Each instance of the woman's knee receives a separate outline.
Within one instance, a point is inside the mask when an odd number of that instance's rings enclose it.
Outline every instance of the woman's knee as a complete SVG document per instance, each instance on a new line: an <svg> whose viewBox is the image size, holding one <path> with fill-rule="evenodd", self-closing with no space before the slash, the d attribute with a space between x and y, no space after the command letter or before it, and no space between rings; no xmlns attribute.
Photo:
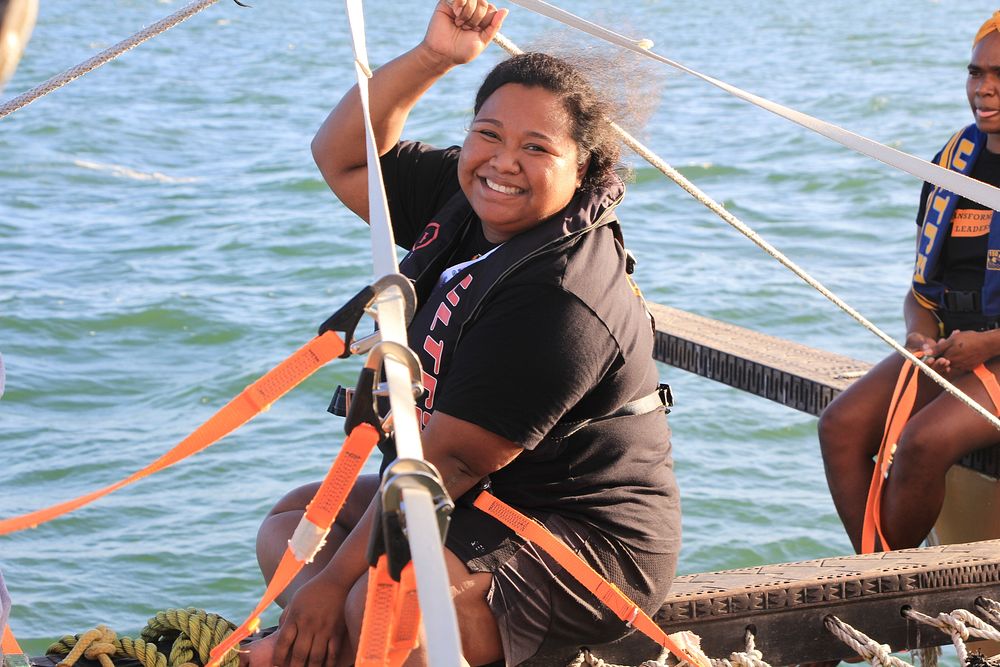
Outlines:
<svg viewBox="0 0 1000 667"><path fill-rule="evenodd" d="M853 424L852 415L856 414L856 407L850 395L841 394L838 398L828 405L820 415L817 427L821 452L824 460L830 461L846 454L850 454L852 448L848 445L857 431L852 431L852 424L856 429L856 424Z"/></svg>
<svg viewBox="0 0 1000 667"><path fill-rule="evenodd" d="M314 482L297 487L279 499L267 514L267 518L290 511L304 511L309 502L313 498L320 486L320 482Z"/></svg>
<svg viewBox="0 0 1000 667"><path fill-rule="evenodd" d="M894 454L893 467L897 471L897 476L903 475L909 478L918 478L925 475L937 477L942 477L954 462L950 453L952 449L943 434L918 422L911 422L902 431Z"/></svg>

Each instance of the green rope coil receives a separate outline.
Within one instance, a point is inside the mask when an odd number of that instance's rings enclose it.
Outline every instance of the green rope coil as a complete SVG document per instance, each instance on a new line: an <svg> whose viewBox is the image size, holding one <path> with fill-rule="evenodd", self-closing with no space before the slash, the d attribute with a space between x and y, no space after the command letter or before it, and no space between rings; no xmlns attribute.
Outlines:
<svg viewBox="0 0 1000 667"><path fill-rule="evenodd" d="M234 624L218 615L194 608L164 610L149 619L139 638L116 638L108 643L114 650L107 654L111 657L128 657L136 660L144 667L196 667L209 662L211 649L220 643L236 628ZM70 655L81 640L90 641L92 632L65 636L52 644L45 652L50 655ZM222 663L222 667L238 667L239 659L236 652L232 652ZM74 657L59 664L68 667L74 663L81 653L92 659L91 654L76 650ZM158 650L158 643L171 641L169 657Z"/></svg>

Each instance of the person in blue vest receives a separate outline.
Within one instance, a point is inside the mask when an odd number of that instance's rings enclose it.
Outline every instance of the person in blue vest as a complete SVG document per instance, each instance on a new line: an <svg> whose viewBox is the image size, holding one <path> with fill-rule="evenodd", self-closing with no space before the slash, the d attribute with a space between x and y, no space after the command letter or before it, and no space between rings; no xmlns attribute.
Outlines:
<svg viewBox="0 0 1000 667"><path fill-rule="evenodd" d="M419 401L424 451L457 504L444 547L465 658L470 665L574 658L581 645L607 642L628 634L629 628L549 557L467 502L487 481L495 496L539 521L650 614L662 606L674 574L680 542L680 504L672 466L669 435L653 352L652 322L628 273L630 262L614 211L625 190L618 174L620 143L608 124L615 110L568 61L534 52L500 62L479 88L464 144L443 149L400 139L405 120L422 95L448 71L479 56L499 30L506 13L481 0L438 2L422 43L376 70L371 81L371 107L396 244L409 250L400 270L414 282L420 303L408 331L410 347L420 356L426 393ZM378 478L360 479L321 553L280 600L285 607L277 633L253 643L247 660L255 667L349 664L363 616L368 564L365 557ZM368 222L367 166L360 102L355 88L336 106L313 140L313 153L326 182L347 207ZM257 557L268 580L316 485L293 491L275 506L260 528ZM426 664L419 649L407 664Z"/></svg>
<svg viewBox="0 0 1000 667"><path fill-rule="evenodd" d="M994 223L995 211L925 182L920 199L915 267L911 288L903 299L907 348L925 354L929 364L990 411L998 412L984 385L972 371L982 364L995 376L1000 368L1000 223ZM886 543L893 549L919 546L931 530L943 505L946 471L968 453L1000 442L1000 436L991 424L921 374L913 415L902 432L883 491L881 518ZM867 494L873 471L873 455L878 451L893 390L904 359L894 354L876 366L828 405L819 421L819 439L833 501L856 550L860 551ZM1000 11L988 18L975 37L965 87L975 122L952 136L933 162L995 186L1000 186Z"/></svg>

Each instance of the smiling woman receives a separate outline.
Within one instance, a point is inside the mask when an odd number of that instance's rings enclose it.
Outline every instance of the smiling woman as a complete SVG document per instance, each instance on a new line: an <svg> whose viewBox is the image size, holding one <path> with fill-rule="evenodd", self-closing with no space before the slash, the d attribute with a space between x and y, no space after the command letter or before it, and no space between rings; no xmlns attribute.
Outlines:
<svg viewBox="0 0 1000 667"><path fill-rule="evenodd" d="M426 394L419 403L424 451L457 504L444 546L465 657L470 664L519 664L533 658L552 665L571 660L582 642L602 644L625 635L629 628L550 558L471 503L483 488L541 523L649 614L659 608L673 579L680 539L680 508L648 314L630 276L615 209L625 190L615 171L621 149L608 125L612 107L568 61L542 54L522 54L500 64L486 78L476 97L475 115L463 146L440 150L423 143L399 140L406 118L423 94L450 69L477 58L499 29L506 13L483 1L438 3L423 42L373 73L370 106L396 243L410 250L399 270L415 283L419 307L408 330L409 345L420 357ZM324 550L285 593L285 612L278 632L254 644L249 662L261 666L348 661L359 635L367 584L365 548L373 521L376 477L369 477L357 485ZM313 153L327 182L345 205L368 220L368 175L360 100L354 89L334 109L313 141ZM316 486L292 490L267 516L258 535L258 556L265 578L272 577L286 543ZM390 441L383 446L384 466L396 457ZM425 664L419 650L407 664Z"/></svg>

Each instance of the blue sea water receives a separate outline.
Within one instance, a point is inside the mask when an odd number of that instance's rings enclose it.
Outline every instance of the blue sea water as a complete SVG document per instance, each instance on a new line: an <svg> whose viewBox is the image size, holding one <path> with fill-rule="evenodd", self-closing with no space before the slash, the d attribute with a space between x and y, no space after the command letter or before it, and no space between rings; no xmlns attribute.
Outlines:
<svg viewBox="0 0 1000 667"><path fill-rule="evenodd" d="M0 349L8 369L7 392L0 401L0 517L26 512L110 484L165 452L242 388L311 337L319 323L372 278L368 232L330 194L309 157L309 139L355 76L342 2L260 0L249 10L224 0L180 26L0 122ZM360 363L353 359L328 366L248 426L198 456L51 524L0 539L0 562L15 602L11 625L32 653L55 637L103 623L132 634L160 609L196 605L240 621L263 592L253 553L256 524L284 491L324 474L342 439L341 422L324 411L333 386L352 383ZM963 87L971 37L995 6L983 0L809 3L788 0L681 3L640 0L610 10L605 2L577 0L566 7L599 23L655 42L657 52L748 90L927 159L971 116ZM891 335L902 335L901 304L910 272L919 181L668 68L631 61L658 106L640 136L651 148ZM817 446L815 418L663 366L678 400L671 419L684 511L683 573L844 554L850 550L828 496ZM637 174L620 212L628 243L639 259L637 278L649 299L865 360L879 360L886 346L649 167L632 160ZM180 0L44 0L29 48L5 96L19 93L184 6ZM443 80L414 112L406 134L442 145L460 142L478 80L502 56L495 50ZM432 1L367 6L369 53L375 66L418 42ZM607 47L514 7L503 32L521 45L580 43L603 52Z"/></svg>

